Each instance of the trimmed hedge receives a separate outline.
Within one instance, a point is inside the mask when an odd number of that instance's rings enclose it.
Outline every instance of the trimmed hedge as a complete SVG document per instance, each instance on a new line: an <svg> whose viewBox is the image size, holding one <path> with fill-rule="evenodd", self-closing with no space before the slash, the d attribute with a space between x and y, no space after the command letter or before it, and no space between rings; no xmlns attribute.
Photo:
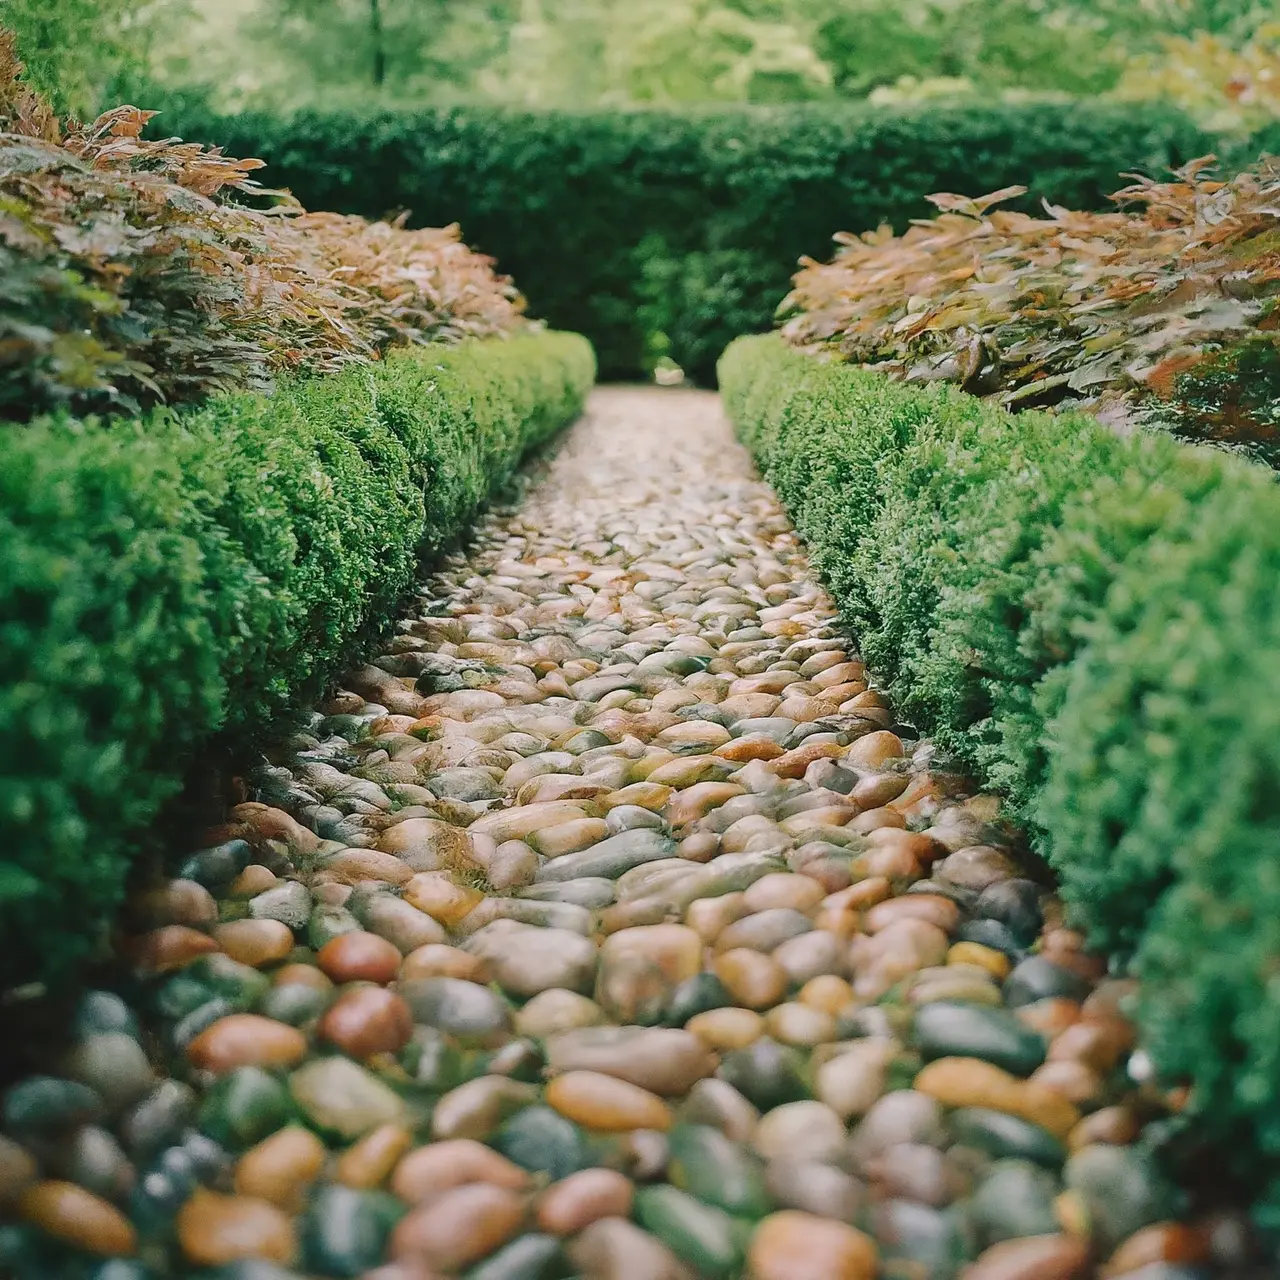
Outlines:
<svg viewBox="0 0 1280 1280"><path fill-rule="evenodd" d="M526 452L578 415L595 372L591 349L575 334L541 333L460 345L396 350L384 361L282 386L272 398L246 394L215 398L199 409L113 422L52 417L0 434L0 667L9 675L0 697L0 989L33 978L56 979L96 949L121 895L136 842L177 789L194 751L220 730L242 741L297 699L314 697L380 626L388 625L419 559L453 541Z"/></svg>
<svg viewBox="0 0 1280 1280"><path fill-rule="evenodd" d="M591 338L605 377L633 377L665 353L703 381L711 380L719 351L736 335L767 330L800 255L828 258L835 231L858 231L931 213L923 196L941 190L976 195L1018 182L1031 189L1019 207L1037 211L1042 197L1076 209L1105 209L1122 173L1138 169L1156 175L1214 148L1214 141L1176 112L1153 104L950 105L886 110L851 103L676 112L520 113L473 107L406 112L220 116L177 96L150 129L224 144L230 153L261 156L271 184L289 186L308 206L376 216L408 207L416 225L460 220L468 239L519 281L534 314Z"/></svg>
<svg viewBox="0 0 1280 1280"><path fill-rule="evenodd" d="M770 336L738 340L721 359L720 375L730 416L797 523L872 667L892 691L898 712L1011 796L1060 878L1063 894L1095 943L1131 955L1143 982L1141 1018L1148 1048L1165 1079L1191 1081L1195 1133L1223 1143L1238 1172L1272 1179L1268 1211L1280 1227L1280 610L1280 492L1271 473L1215 451L1191 448L1154 433L1122 439L1086 415L1007 413L947 386L920 389L850 366L818 363Z"/></svg>

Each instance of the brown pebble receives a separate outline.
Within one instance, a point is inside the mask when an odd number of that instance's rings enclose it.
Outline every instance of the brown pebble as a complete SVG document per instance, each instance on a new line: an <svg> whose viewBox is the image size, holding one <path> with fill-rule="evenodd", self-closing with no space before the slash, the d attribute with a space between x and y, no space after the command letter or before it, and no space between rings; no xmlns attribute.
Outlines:
<svg viewBox="0 0 1280 1280"><path fill-rule="evenodd" d="M835 1016L853 1000L853 991L851 986L845 979L833 974L823 974L814 977L804 984L797 997L801 1003Z"/></svg>
<svg viewBox="0 0 1280 1280"><path fill-rule="evenodd" d="M401 967L400 976L402 980L436 977L449 977L483 984L489 980L489 964L484 958L442 943L434 943L419 947L406 956Z"/></svg>
<svg viewBox="0 0 1280 1280"><path fill-rule="evenodd" d="M404 861L390 853L372 849L351 848L340 851L324 862L323 873L337 883L348 887L365 880L371 880L395 886L403 886L412 879L414 872Z"/></svg>
<svg viewBox="0 0 1280 1280"><path fill-rule="evenodd" d="M620 1218L603 1218L590 1225L568 1244L567 1249L574 1266L588 1280L692 1280L693 1275L662 1242L630 1221Z"/></svg>
<svg viewBox="0 0 1280 1280"><path fill-rule="evenodd" d="M231 811L230 818L249 825L261 838L278 840L303 853L313 852L318 846L319 840L315 833L300 823L285 811L259 802L246 802L235 806Z"/></svg>
<svg viewBox="0 0 1280 1280"><path fill-rule="evenodd" d="M725 927L734 921L742 918L748 913L743 892L738 891L711 898L698 899L691 903L685 914L685 922L706 942L712 942Z"/></svg>
<svg viewBox="0 0 1280 1280"><path fill-rule="evenodd" d="M696 832L681 841L677 851L678 856L689 861L705 863L711 860L719 851L720 842L719 836L711 832Z"/></svg>
<svg viewBox="0 0 1280 1280"><path fill-rule="evenodd" d="M364 1059L378 1053L396 1053L408 1043L413 1030L412 1012L403 997L381 987L360 987L343 992L322 1016L317 1028L317 1035L353 1057Z"/></svg>
<svg viewBox="0 0 1280 1280"><path fill-rule="evenodd" d="M520 1228L525 1218L526 1198L514 1190L478 1183L458 1187L444 1193L402 1219L391 1236L390 1251L394 1259L416 1259L441 1271L457 1271L486 1256L508 1241Z"/></svg>
<svg viewBox="0 0 1280 1280"><path fill-rule="evenodd" d="M712 969L737 1003L750 1009L764 1010L779 1002L786 994L788 983L786 971L772 957L744 948L735 948L717 956Z"/></svg>
<svg viewBox="0 0 1280 1280"><path fill-rule="evenodd" d="M758 912L770 909L789 908L807 913L815 909L825 896L820 886L807 877L788 872L777 872L767 874L754 882L744 893L744 903L750 912Z"/></svg>
<svg viewBox="0 0 1280 1280"><path fill-rule="evenodd" d="M234 1176L235 1189L238 1194L268 1201L290 1212L300 1211L306 1189L320 1173L326 1160L326 1150L319 1138L309 1130L297 1125L291 1125L276 1132L246 1152L237 1163Z"/></svg>
<svg viewBox="0 0 1280 1280"><path fill-rule="evenodd" d="M234 898L249 898L274 887L279 882L275 874L265 866L254 863L245 867L234 880L229 889L229 895Z"/></svg>
<svg viewBox="0 0 1280 1280"><path fill-rule="evenodd" d="M748 1263L753 1280L874 1280L878 1273L878 1249L869 1236L849 1225L795 1210L783 1210L769 1215L759 1223L750 1241Z"/></svg>
<svg viewBox="0 0 1280 1280"><path fill-rule="evenodd" d="M883 902L869 909L864 916L864 929L873 935L896 921L907 918L923 920L949 933L955 928L959 920L959 909L956 903L940 895L922 893L909 895Z"/></svg>
<svg viewBox="0 0 1280 1280"><path fill-rule="evenodd" d="M521 1191L531 1186L530 1174L505 1157L476 1140L464 1138L441 1141L423 1146L404 1156L395 1168L391 1186L396 1195L409 1204L421 1204L464 1185L482 1183L512 1191Z"/></svg>
<svg viewBox="0 0 1280 1280"><path fill-rule="evenodd" d="M877 769L888 760L900 758L903 754L903 744L895 734L887 731L876 731L859 738L851 747L843 759L849 764L862 768Z"/></svg>
<svg viewBox="0 0 1280 1280"><path fill-rule="evenodd" d="M293 985L301 985L318 991L327 992L333 989L333 982L320 970L313 965L301 963L287 964L272 972L272 984L276 986Z"/></svg>
<svg viewBox="0 0 1280 1280"><path fill-rule="evenodd" d="M1127 1107L1117 1105L1101 1109L1083 1118L1071 1131L1068 1137L1068 1148L1074 1151L1095 1143L1114 1145L1128 1145L1136 1139L1140 1129L1137 1119Z"/></svg>
<svg viewBox="0 0 1280 1280"><path fill-rule="evenodd" d="M556 1236L574 1235L596 1221L610 1217L626 1218L630 1216L634 1192L633 1184L621 1173L606 1168L591 1168L575 1173L550 1186L540 1199L537 1211L537 1223L540 1229Z"/></svg>
<svg viewBox="0 0 1280 1280"><path fill-rule="evenodd" d="M393 944L380 936L366 931L353 931L334 938L324 945L317 955L317 964L334 982L367 981L383 985L392 981L400 968L401 954Z"/></svg>
<svg viewBox="0 0 1280 1280"><path fill-rule="evenodd" d="M155 974L171 972L183 968L199 957L219 950L218 944L209 936L182 925L169 925L151 931L132 943L131 949L135 965L141 972Z"/></svg>
<svg viewBox="0 0 1280 1280"><path fill-rule="evenodd" d="M871 851L895 850L902 854L910 854L922 867L927 867L946 854L946 847L934 838L922 832L914 832L891 827L881 827L869 834L867 838Z"/></svg>
<svg viewBox="0 0 1280 1280"><path fill-rule="evenodd" d="M46 1234L85 1252L101 1257L133 1256L137 1243L135 1228L119 1210L105 1200L70 1182L46 1180L29 1187L20 1197L19 1208L21 1218Z"/></svg>
<svg viewBox="0 0 1280 1280"><path fill-rule="evenodd" d="M1076 1060L1101 1073L1109 1073L1134 1046L1136 1038L1132 1024L1122 1019L1089 1019L1075 1023L1055 1037L1049 1048L1048 1057L1051 1061Z"/></svg>
<svg viewBox="0 0 1280 1280"><path fill-rule="evenodd" d="M225 953L238 962L256 968L283 960L290 954L295 944L292 930L280 921L265 919L246 919L219 924L214 931L214 938Z"/></svg>
<svg viewBox="0 0 1280 1280"><path fill-rule="evenodd" d="M412 1148L413 1133L405 1127L393 1124L384 1124L370 1132L341 1154L335 1163L333 1177L335 1181L356 1189L374 1189L383 1184L401 1159Z"/></svg>
<svg viewBox="0 0 1280 1280"><path fill-rule="evenodd" d="M1122 1277L1143 1267L1161 1263L1197 1265L1209 1261L1209 1244L1204 1232L1182 1223L1162 1222L1143 1227L1123 1242L1101 1270L1102 1277Z"/></svg>
<svg viewBox="0 0 1280 1280"><path fill-rule="evenodd" d="M307 1051L306 1037L294 1027L259 1015L242 1013L229 1015L216 1021L192 1040L187 1049L187 1060L196 1068L219 1073L245 1066L282 1067L292 1066L304 1058Z"/></svg>
<svg viewBox="0 0 1280 1280"><path fill-rule="evenodd" d="M1067 998L1048 997L1023 1006L1016 1011L1019 1020L1048 1039L1056 1038L1061 1032L1078 1021L1080 1014L1080 1004Z"/></svg>
<svg viewBox="0 0 1280 1280"><path fill-rule="evenodd" d="M545 1090L545 1102L566 1117L587 1128L604 1132L623 1132L635 1129L669 1130L673 1121L671 1110L657 1095L626 1081L599 1072L585 1071L570 1071L554 1078Z"/></svg>
<svg viewBox="0 0 1280 1280"><path fill-rule="evenodd" d="M38 1179L38 1167L34 1158L18 1143L0 1134L0 1209L6 1209L17 1203L22 1194Z"/></svg>
<svg viewBox="0 0 1280 1280"><path fill-rule="evenodd" d="M886 807L865 809L846 825L850 831L860 835L868 835L873 832L887 828L904 829L906 824L902 815Z"/></svg>
<svg viewBox="0 0 1280 1280"><path fill-rule="evenodd" d="M814 761L839 756L844 749L835 743L815 743L801 745L788 751L769 763L769 769L779 777L787 779L798 779L804 776L806 770ZM797 705L796 709L800 714L791 718L802 719L818 718L805 714L813 705L807 703L802 707ZM837 714L839 703L834 703L829 710L824 710L820 714ZM780 708L778 715L790 715Z"/></svg>
<svg viewBox="0 0 1280 1280"><path fill-rule="evenodd" d="M1086 1275L1089 1264L1088 1246L1083 1240L1067 1235L1043 1235L1005 1241L992 1246L961 1272L961 1280L1081 1280Z"/></svg>
<svg viewBox="0 0 1280 1280"><path fill-rule="evenodd" d="M711 1049L723 1052L746 1047L764 1034L765 1024L760 1014L748 1009L736 1008L730 1006L697 1014L686 1023L686 1029L699 1037Z"/></svg>
<svg viewBox="0 0 1280 1280"><path fill-rule="evenodd" d="M1064 1138L1079 1121L1080 1113L1076 1106L1057 1092L1018 1078L985 1061L972 1058L948 1057L929 1062L915 1077L914 1089L930 1096L947 1107L981 1107L1016 1115L1045 1128L1059 1138Z"/></svg>
<svg viewBox="0 0 1280 1280"><path fill-rule="evenodd" d="M292 1220L276 1206L264 1200L242 1196L223 1196L198 1187L177 1214L176 1222L177 1236L187 1260L202 1266L221 1266L240 1259L261 1259L288 1265L294 1260L297 1248Z"/></svg>
<svg viewBox="0 0 1280 1280"><path fill-rule="evenodd" d="M415 875L404 888L404 900L417 909L431 917L447 928L452 928L475 908L485 896L474 887L458 884L445 871L427 871Z"/></svg>
<svg viewBox="0 0 1280 1280"><path fill-rule="evenodd" d="M850 799L865 810L882 808L905 791L909 780L906 775L894 773L872 773L861 778L850 793Z"/></svg>
<svg viewBox="0 0 1280 1280"><path fill-rule="evenodd" d="M217 902L206 887L192 880L175 879L158 888L141 895L133 904L133 913L140 923L152 923L158 925L173 925L196 926L216 922L218 915Z"/></svg>
<svg viewBox="0 0 1280 1280"><path fill-rule="evenodd" d="M1103 1094L1104 1082L1100 1075L1082 1062L1064 1059L1046 1062L1029 1076L1029 1083L1052 1091L1080 1106L1087 1106L1098 1101Z"/></svg>
<svg viewBox="0 0 1280 1280"><path fill-rule="evenodd" d="M869 847L851 861L851 871L858 880L883 877L893 883L905 883L919 879L923 870L919 861L911 849L904 847Z"/></svg>

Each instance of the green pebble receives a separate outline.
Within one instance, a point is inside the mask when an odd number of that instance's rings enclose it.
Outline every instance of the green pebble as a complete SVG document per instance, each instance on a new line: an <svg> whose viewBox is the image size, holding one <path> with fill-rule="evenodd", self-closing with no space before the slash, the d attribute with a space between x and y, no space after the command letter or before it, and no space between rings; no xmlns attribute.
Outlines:
<svg viewBox="0 0 1280 1280"><path fill-rule="evenodd" d="M1010 1158L1028 1160L1051 1169L1060 1169L1066 1157L1066 1148L1059 1140L1042 1127L1017 1116L984 1108L962 1108L952 1112L949 1122L955 1144L975 1148L996 1160Z"/></svg>
<svg viewBox="0 0 1280 1280"><path fill-rule="evenodd" d="M532 1083L541 1081L545 1060L542 1050L533 1039L519 1039L512 1041L493 1051L476 1054L468 1074L473 1077L482 1074L502 1075L514 1080Z"/></svg>
<svg viewBox="0 0 1280 1280"><path fill-rule="evenodd" d="M171 1045L179 1052L184 1052L190 1043L206 1029L221 1019L240 1011L235 1002L224 997L215 997L206 1001L187 1014L171 1027L169 1034Z"/></svg>
<svg viewBox="0 0 1280 1280"><path fill-rule="evenodd" d="M89 991L81 998L71 1029L73 1037L77 1039L104 1033L121 1033L137 1038L139 1031L136 1015L126 1002L115 993L104 991Z"/></svg>
<svg viewBox="0 0 1280 1280"><path fill-rule="evenodd" d="M469 1078L461 1051L441 1031L433 1027L418 1025L414 1030L411 1041L401 1055L402 1064L419 1086L431 1092L444 1094Z"/></svg>
<svg viewBox="0 0 1280 1280"><path fill-rule="evenodd" d="M762 1037L749 1046L732 1051L723 1058L718 1074L720 1078L732 1085L763 1113L785 1103L809 1099L810 1093L800 1074L800 1055L768 1037Z"/></svg>
<svg viewBox="0 0 1280 1280"><path fill-rule="evenodd" d="M319 1017L328 1006L332 998L332 994L301 983L286 983L270 988L260 1003L259 1011L262 1015L296 1027Z"/></svg>
<svg viewBox="0 0 1280 1280"><path fill-rule="evenodd" d="M640 1224L664 1243L699 1276L714 1280L727 1280L742 1268L750 1227L727 1213L671 1186L652 1186L638 1188L635 1200L635 1214Z"/></svg>
<svg viewBox="0 0 1280 1280"><path fill-rule="evenodd" d="M603 878L614 881L633 868L671 855L676 845L671 838L651 829L635 829L610 837L587 849L552 859L540 868L536 876L537 883L569 881L581 877Z"/></svg>
<svg viewBox="0 0 1280 1280"><path fill-rule="evenodd" d="M117 1258L106 1261L89 1272L86 1280L151 1280L156 1274L152 1269L137 1261Z"/></svg>
<svg viewBox="0 0 1280 1280"><path fill-rule="evenodd" d="M489 988L473 982L447 977L406 980L397 989L410 1007L415 1023L433 1027L449 1035L465 1045L486 1046L506 1037L511 1029L511 1010L502 997Z"/></svg>
<svg viewBox="0 0 1280 1280"><path fill-rule="evenodd" d="M252 849L245 840L236 839L191 855L181 864L176 873L177 878L195 881L212 890L226 888L252 859Z"/></svg>
<svg viewBox="0 0 1280 1280"><path fill-rule="evenodd" d="M681 1027L698 1014L732 1005L732 997L719 978L714 973L702 972L680 983L671 996L663 1022L666 1026Z"/></svg>
<svg viewBox="0 0 1280 1280"><path fill-rule="evenodd" d="M772 1207L761 1165L756 1156L742 1145L731 1140L718 1130L706 1125L681 1124L670 1130L669 1139L668 1176L672 1184L707 1204L720 1208L735 1216L756 1219L765 1215Z"/></svg>
<svg viewBox="0 0 1280 1280"><path fill-rule="evenodd" d="M1074 1000L1081 1000L1089 993L1090 985L1087 980L1041 956L1030 956L1016 965L1005 981L1003 989L1005 1001L1009 1008L1015 1009L1048 997L1063 997Z"/></svg>
<svg viewBox="0 0 1280 1280"><path fill-rule="evenodd" d="M103 1101L95 1090L80 1082L48 1076L34 1076L20 1082L8 1090L4 1097L2 1116L5 1129L19 1135L28 1134L50 1135L101 1119L104 1113Z"/></svg>
<svg viewBox="0 0 1280 1280"><path fill-rule="evenodd" d="M552 1183L592 1165L593 1157L586 1135L575 1124L548 1107L535 1104L506 1121L489 1144L516 1164L532 1173L546 1173Z"/></svg>
<svg viewBox="0 0 1280 1280"><path fill-rule="evenodd" d="M1106 1253L1111 1253L1124 1240L1143 1227L1175 1216L1178 1207L1178 1196L1149 1155L1137 1148L1097 1144L1083 1148L1072 1155L1064 1170L1066 1186L1080 1195L1087 1207L1094 1237Z"/></svg>
<svg viewBox="0 0 1280 1280"><path fill-rule="evenodd" d="M942 1211L904 1199L892 1199L878 1205L875 1216L876 1236L886 1263L884 1275L909 1277L913 1280L954 1280L974 1251L966 1246L960 1218L952 1211ZM900 1268L894 1268L894 1262L906 1264Z"/></svg>
<svg viewBox="0 0 1280 1280"><path fill-rule="evenodd" d="M1056 1233L1060 1230L1054 1211L1054 1201L1059 1189L1054 1176L1036 1164L1020 1160L1002 1160L993 1164L973 1196L971 1210L985 1247L1004 1241L1022 1237Z"/></svg>
<svg viewBox="0 0 1280 1280"><path fill-rule="evenodd" d="M1022 1023L1014 1014L1003 1008L941 1000L920 1006L914 1015L913 1035L916 1046L925 1059L954 1056L982 1059L1018 1076L1028 1076L1044 1062L1046 1050L1043 1038Z"/></svg>
<svg viewBox="0 0 1280 1280"><path fill-rule="evenodd" d="M158 993L156 1005L158 1012L174 1022L181 1019L209 1000L218 997L224 998L239 1012L250 1011L267 991L271 982L266 975L223 954L214 954L200 957L167 981Z"/></svg>
<svg viewBox="0 0 1280 1280"><path fill-rule="evenodd" d="M383 1259L389 1234L407 1208L391 1194L377 1191L359 1190L339 1185L327 1185L316 1193L302 1222L302 1244L307 1268L325 1277L354 1278L377 1266Z"/></svg>
<svg viewBox="0 0 1280 1280"><path fill-rule="evenodd" d="M514 1240L475 1266L463 1273L463 1280L554 1280L567 1274L567 1264L557 1237L541 1234L529 1234Z"/></svg>
<svg viewBox="0 0 1280 1280"><path fill-rule="evenodd" d="M295 1113L286 1084L260 1067L246 1066L235 1069L216 1083L206 1097L200 1113L200 1124L203 1131L225 1146L245 1148L256 1143L282 1127Z"/></svg>
<svg viewBox="0 0 1280 1280"><path fill-rule="evenodd" d="M333 939L348 933L361 931L362 927L354 915L344 908L321 903L313 909L308 929L307 943L313 950L318 951L327 943Z"/></svg>

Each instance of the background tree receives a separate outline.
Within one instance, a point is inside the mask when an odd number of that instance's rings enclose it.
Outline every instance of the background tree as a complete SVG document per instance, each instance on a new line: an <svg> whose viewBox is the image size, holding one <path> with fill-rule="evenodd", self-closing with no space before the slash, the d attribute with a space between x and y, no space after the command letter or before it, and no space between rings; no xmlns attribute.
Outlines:
<svg viewBox="0 0 1280 1280"><path fill-rule="evenodd" d="M155 39L189 15L186 0L0 0L0 24L14 30L29 80L62 112L84 117L94 115L118 83L134 77L147 66Z"/></svg>

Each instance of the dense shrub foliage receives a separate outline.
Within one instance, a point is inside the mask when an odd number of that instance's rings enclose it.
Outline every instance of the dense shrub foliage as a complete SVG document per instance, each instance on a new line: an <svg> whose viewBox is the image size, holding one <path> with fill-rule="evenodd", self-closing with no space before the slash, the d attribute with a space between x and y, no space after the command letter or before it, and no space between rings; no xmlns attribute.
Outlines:
<svg viewBox="0 0 1280 1280"><path fill-rule="evenodd" d="M461 245L456 227L411 232L396 224L304 212L294 199L262 190L249 176L262 161L234 160L195 144L140 139L151 113L120 106L87 126L63 125L21 79L10 36L0 28L0 417L20 418L61 405L77 411L135 411L147 403L189 400L242 387L265 387L280 368L331 369L376 356L391 345L442 341L511 330L520 324L520 298L488 261Z"/></svg>
<svg viewBox="0 0 1280 1280"><path fill-rule="evenodd" d="M915 387L848 365L824 364L765 337L739 340L721 360L720 374L731 416L799 526L872 666L892 689L902 717L935 732L940 742L1009 793L1060 877L1064 895L1096 943L1131 954L1144 981L1142 1018L1149 1046L1165 1078L1193 1084L1189 1113L1203 1135L1226 1141L1239 1170L1272 1177L1280 1159L1280 994L1273 975L1280 948L1280 568L1280 494L1269 471L1148 432L1124 439L1085 415L1010 414L950 387ZM1270 1190L1270 1209L1280 1214L1280 1178Z"/></svg>
<svg viewBox="0 0 1280 1280"><path fill-rule="evenodd" d="M420 554L453 539L527 451L578 414L594 373L589 345L574 335L543 333L391 352L385 360L315 379L285 379L272 398L246 393L215 397L199 408L107 423L53 415L0 435L0 693L0 989L33 976L56 977L96 948L121 893L136 840L179 784L191 753L219 729L243 738L297 696L316 695L373 627L387 624Z"/></svg>
<svg viewBox="0 0 1280 1280"><path fill-rule="evenodd" d="M830 264L807 263L783 307L793 313L782 331L791 342L913 382L947 380L1012 407L1078 404L1114 420L1157 418L1189 438L1229 444L1280 466L1280 341L1275 328L1280 292L1280 161L1269 160L1224 182L1210 178L1208 159L1189 164L1171 182L1140 181L1112 198L1138 211L1091 214L1051 206L1041 218L994 207L1021 187L974 199L939 194L930 198L943 214L894 237L890 229L838 237L844 244Z"/></svg>
<svg viewBox="0 0 1280 1280"><path fill-rule="evenodd" d="M1137 169L1157 175L1208 150L1212 144L1181 115L1158 106L1088 103L878 109L824 105L689 112L510 113L478 108L411 112L217 116L178 99L157 123L166 131L225 144L231 153L264 156L275 182L290 187L308 206L378 217L405 207L423 224L460 220L469 240L515 275L535 314L592 338L606 377L633 377L657 356L668 355L701 379L710 380L719 350L735 335L767 330L799 256L825 254L833 229L896 226L927 213L926 193L945 189L975 195L999 185L1023 182L1030 190L1017 207L1032 211L1042 197L1079 210L1102 208L1121 173Z"/></svg>

